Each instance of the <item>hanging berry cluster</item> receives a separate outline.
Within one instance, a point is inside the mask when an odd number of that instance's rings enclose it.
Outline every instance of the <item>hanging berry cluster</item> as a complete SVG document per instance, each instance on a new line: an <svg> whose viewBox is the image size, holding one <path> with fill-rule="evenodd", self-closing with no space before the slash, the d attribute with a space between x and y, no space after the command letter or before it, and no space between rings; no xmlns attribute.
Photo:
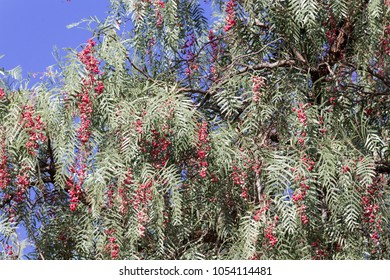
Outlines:
<svg viewBox="0 0 390 280"><path fill-rule="evenodd" d="M276 215L273 222L272 221L270 222L265 230L265 237L268 242L271 246L271 248L275 246L277 244L278 240L279 239L275 236L274 231L275 228L279 219L280 218Z"/></svg>
<svg viewBox="0 0 390 280"><path fill-rule="evenodd" d="M30 185L30 180L26 172L28 171L28 168L25 168L20 174L16 176L16 191L14 200L16 203L20 203L22 202L24 198L24 194L25 194L27 190Z"/></svg>
<svg viewBox="0 0 390 280"><path fill-rule="evenodd" d="M209 30L208 39L209 40L211 47L210 75L210 79L214 82L216 82L218 79L218 74L215 65L215 63L218 57L219 53L219 49L218 45L216 41L217 39L212 29Z"/></svg>
<svg viewBox="0 0 390 280"><path fill-rule="evenodd" d="M149 180L145 183L139 185L134 196L130 201L133 207L137 214L138 228L138 230L139 236L143 237L144 236L146 227L145 226L148 220L148 209L147 209L149 202L151 202L153 197L152 196L152 182L153 181Z"/></svg>
<svg viewBox="0 0 390 280"><path fill-rule="evenodd" d="M104 90L104 86L103 82L97 80L97 76L102 74L99 69L99 62L94 56L94 47L96 43L90 38L85 48L78 54L79 59L83 64L87 72L87 76L83 78L83 87L81 92L77 96L79 100L78 107L80 116L80 120L81 124L77 132L78 139L84 144L89 141L91 134L90 130L91 120L91 116L93 111L92 107L91 92L94 92L93 98L101 94Z"/></svg>
<svg viewBox="0 0 390 280"><path fill-rule="evenodd" d="M198 124L199 129L198 132L198 137L196 147L197 145L197 160L199 176L203 178L205 178L207 174L208 163L206 159L207 158L207 154L210 150L209 140L207 128L207 123L208 122L204 121L200 124Z"/></svg>
<svg viewBox="0 0 390 280"><path fill-rule="evenodd" d="M304 110L307 105L300 103L299 106L299 108L293 108L292 111L296 112L299 121L303 126L307 126L307 116Z"/></svg>
<svg viewBox="0 0 390 280"><path fill-rule="evenodd" d="M153 140L151 144L152 148L151 150L151 154L153 162L154 167L159 168L161 168L166 165L167 162L169 158L169 148L171 144L172 143L168 140L169 135L165 132L162 136L157 130L153 129L152 131L153 135Z"/></svg>
<svg viewBox="0 0 390 280"><path fill-rule="evenodd" d="M235 15L235 8L237 4L236 4L235 0L229 0L226 6L226 11L225 9L226 15L226 19L225 17L226 24L224 28L224 31L227 32L231 30L236 24Z"/></svg>
<svg viewBox="0 0 390 280"><path fill-rule="evenodd" d="M320 240L319 240L312 242L312 244L311 245L314 252L314 255L312 257L313 260L319 260L324 259L327 255L326 251L324 250L322 245L321 244Z"/></svg>
<svg viewBox="0 0 390 280"><path fill-rule="evenodd" d="M114 235L116 231L113 229L107 229L106 232L108 239L109 243L106 246L106 252L110 255L112 259L117 259L119 255L119 245L118 245L116 237Z"/></svg>
<svg viewBox="0 0 390 280"><path fill-rule="evenodd" d="M0 90L0 100L4 98L5 97L5 93L3 89L1 87Z"/></svg>
<svg viewBox="0 0 390 280"><path fill-rule="evenodd" d="M75 165L70 168L70 172L74 177L75 178L69 177L68 176L67 182L67 186L70 197L70 210L74 212L77 208L79 201L79 199L82 193L82 186L84 182L86 173L86 164L82 162L80 162L81 157L77 156L76 162Z"/></svg>
<svg viewBox="0 0 390 280"><path fill-rule="evenodd" d="M246 171L240 171L242 170L238 167L234 165L232 167L233 171L232 174L233 184L236 185L241 186L241 194L240 196L246 201L249 197L248 190L246 186L247 178L248 180L248 175Z"/></svg>
<svg viewBox="0 0 390 280"><path fill-rule="evenodd" d="M262 77L254 76L252 79L252 84L253 96L252 98L253 102L258 103L261 97L261 93L260 90L265 84L265 79Z"/></svg>
<svg viewBox="0 0 390 280"><path fill-rule="evenodd" d="M46 142L47 138L43 133L44 125L42 121L40 116L38 115L34 117L35 113L33 106L24 106L21 118L19 124L27 131L29 135L29 139L26 144L26 147L29 154L34 156L36 155L36 151L41 143Z"/></svg>
<svg viewBox="0 0 390 280"><path fill-rule="evenodd" d="M188 77L192 75L198 70L198 66L195 60L196 59L194 51L194 47L196 40L195 34L191 33L186 36L187 37L185 43L182 48L182 53L183 53L186 64L185 73L186 77Z"/></svg>
<svg viewBox="0 0 390 280"><path fill-rule="evenodd" d="M75 211L78 205L79 199L82 193L82 186L84 183L87 167L85 163L86 159L86 151L85 146L91 136L90 126L91 124L91 118L93 111L91 98L94 98L101 94L104 90L104 86L103 82L98 80L98 78L102 73L99 69L99 62L94 55L95 51L93 47L97 44L91 39L89 39L87 44L83 50L77 55L87 71L87 75L82 79L83 85L82 91L76 95L79 100L78 107L80 118L80 126L77 132L77 136L80 143L74 165L69 169L70 175L67 180L67 186L70 197L70 210Z"/></svg>
<svg viewBox="0 0 390 280"><path fill-rule="evenodd" d="M371 239L374 245L379 245L380 239L382 232L382 228L381 224L382 222L382 218L380 214L380 207L377 201L383 199L384 188L382 187L386 185L384 176L375 179L373 183L369 185L363 187L362 205L363 209L363 222L366 226L370 234Z"/></svg>
<svg viewBox="0 0 390 280"><path fill-rule="evenodd" d="M383 50L383 51L386 55L390 55L390 24L389 26L386 22L385 24L384 29L383 35L384 34L382 38L381 39L381 46ZM386 0L385 3L386 6L390 6L390 0Z"/></svg>
<svg viewBox="0 0 390 280"><path fill-rule="evenodd" d="M170 142L169 137L168 130L170 129L166 125L162 127L162 131L161 133L155 129L152 129L151 131L153 135L153 140L149 141L141 138L140 148L143 153L149 153L152 161L152 165L156 168L159 169L165 166L168 161L170 157L169 148L171 144L171 140ZM142 123L139 119L136 124L136 131L137 131L142 133Z"/></svg>
<svg viewBox="0 0 390 280"><path fill-rule="evenodd" d="M307 116L305 111L303 110L307 107L305 106L310 106L310 104L305 104L300 103L299 106L299 108L292 108L292 111L297 113L297 115L299 122L302 126L302 129L299 131L298 136L298 143L302 146L304 146L305 141L307 134L305 130L306 130L307 124Z"/></svg>
<svg viewBox="0 0 390 280"><path fill-rule="evenodd" d="M1 141L0 152L1 157L0 160L0 188L1 190L5 190L9 184L10 182L10 177L8 164L8 158L6 149L5 136L5 131L3 130Z"/></svg>
<svg viewBox="0 0 390 280"><path fill-rule="evenodd" d="M128 204L129 206L128 191L129 187L133 184L133 175L132 170L133 169L129 168L126 174L125 180L124 180L122 185L118 190L119 196L121 200L121 205L119 209L122 215L124 215L128 213Z"/></svg>
<svg viewBox="0 0 390 280"><path fill-rule="evenodd" d="M262 220L260 219L264 216L265 212L269 210L270 201L269 200L265 200L265 202L264 206L263 206L259 209L255 211L253 218L256 222Z"/></svg>
<svg viewBox="0 0 390 280"><path fill-rule="evenodd" d="M156 26L158 28L162 26L164 19L163 20L162 10L165 9L165 3L163 1L159 0L155 0L154 3L155 8Z"/></svg>
<svg viewBox="0 0 390 280"><path fill-rule="evenodd" d="M298 171L298 174L296 175L294 180L297 182L299 181L299 188L296 189L292 196L292 201L298 205L297 211L303 225L309 224L309 220L307 215L306 214L306 206L304 202L305 197L307 196L307 192L310 188L310 186L307 182L307 178L303 177ZM310 172L312 171L315 165L315 163L310 157L305 154L301 157L301 161L305 168ZM296 171L296 168L293 168L292 171Z"/></svg>

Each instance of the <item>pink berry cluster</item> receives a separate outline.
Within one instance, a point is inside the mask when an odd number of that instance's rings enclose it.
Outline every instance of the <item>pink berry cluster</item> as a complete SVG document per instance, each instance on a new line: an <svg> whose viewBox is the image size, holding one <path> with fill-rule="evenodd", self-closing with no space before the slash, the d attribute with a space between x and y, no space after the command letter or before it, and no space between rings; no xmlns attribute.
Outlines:
<svg viewBox="0 0 390 280"><path fill-rule="evenodd" d="M139 185L134 196L130 201L133 207L137 214L138 226L138 232L141 237L144 236L145 230L145 224L147 223L148 217L147 208L149 203L152 199L152 182L153 181L149 180L145 183Z"/></svg>
<svg viewBox="0 0 390 280"><path fill-rule="evenodd" d="M143 133L143 117L146 116L147 112L146 111L142 111L144 112L141 112L140 117L136 122L133 122L133 125L135 126L135 130L141 137Z"/></svg>
<svg viewBox="0 0 390 280"><path fill-rule="evenodd" d="M79 199L82 193L82 186L84 182L86 174L86 164L82 162L81 161L81 156L79 155L78 154L75 166L72 166L69 171L72 176L69 176L67 180L67 184L68 190L70 197L70 208L71 212L76 210L78 205Z"/></svg>
<svg viewBox="0 0 390 280"><path fill-rule="evenodd" d="M10 182L10 178L8 162L8 158L6 149L5 138L5 132L3 131L1 144L0 149L1 154L0 163L0 188L1 190L5 190L9 184Z"/></svg>
<svg viewBox="0 0 390 280"><path fill-rule="evenodd" d="M320 240L319 240L312 242L311 246L314 251L314 255L312 257L313 260L320 260L325 258L327 254L326 255L326 251L322 248Z"/></svg>
<svg viewBox="0 0 390 280"><path fill-rule="evenodd" d="M312 171L316 163L315 162L315 161L310 158L307 154L303 154L300 159L303 164L307 169L310 173Z"/></svg>
<svg viewBox="0 0 390 280"><path fill-rule="evenodd" d="M384 29L384 35L382 39L381 40L381 45L385 54L388 55L390 55L390 25L386 25Z"/></svg>
<svg viewBox="0 0 390 280"><path fill-rule="evenodd" d="M106 246L106 250L108 254L110 254L112 259L117 259L119 255L119 245L118 245L116 237L114 235L116 231L113 229L108 229L105 231L108 238L109 243Z"/></svg>
<svg viewBox="0 0 390 280"><path fill-rule="evenodd" d="M218 44L216 41L217 38L216 37L212 29L210 29L208 35L208 39L210 43L211 47L211 63L213 63L215 62L217 58L219 53L219 49Z"/></svg>
<svg viewBox="0 0 390 280"><path fill-rule="evenodd" d="M265 205L258 210L255 211L253 218L256 222L260 221L264 213L269 210L269 201L266 201Z"/></svg>
<svg viewBox="0 0 390 280"><path fill-rule="evenodd" d="M235 0L229 0L226 6L225 13L226 11L226 19L225 17L226 24L224 28L224 31L227 32L231 30L236 24L235 15L235 8L237 4L236 4Z"/></svg>
<svg viewBox="0 0 390 280"><path fill-rule="evenodd" d="M93 111L92 106L92 102L90 92L94 91L94 97L101 94L104 90L104 86L103 82L96 79L96 76L102 74L99 69L99 62L94 56L94 46L97 44L91 39L90 39L84 49L79 53L78 52L78 57L83 64L87 72L87 76L83 80L83 84L84 86L82 90L77 96L79 99L78 107L80 115L80 120L81 124L77 132L77 135L82 144L84 144L89 141L91 134L90 130L91 120L91 116Z"/></svg>
<svg viewBox="0 0 390 280"><path fill-rule="evenodd" d="M196 38L194 33L190 33L192 34L188 34L185 43L182 48L182 52L186 63L186 67L185 71L186 77L188 77L194 74L198 69L199 68L195 60L195 54L193 49L196 41Z"/></svg>
<svg viewBox="0 0 390 280"><path fill-rule="evenodd" d="M298 206L297 210L302 223L303 224L305 225L309 223L309 220L307 215L306 214L306 206L304 202L305 197L307 196L307 192L310 188L310 186L307 182L307 178L303 177L299 172L296 175L294 180L297 182L299 181L299 188L296 189L292 196L292 198L293 202L297 204ZM310 157L305 154L301 157L301 161L306 168L309 172L313 170L315 163ZM294 172L298 169L292 167L292 171Z"/></svg>
<svg viewBox="0 0 390 280"><path fill-rule="evenodd" d="M151 56L150 55L152 54L152 50L155 44L155 39L156 38L152 37L149 42L147 50L147 55Z"/></svg>
<svg viewBox="0 0 390 280"><path fill-rule="evenodd" d="M297 113L297 116L299 121L303 127L297 134L298 134L298 143L302 146L306 145L305 144L307 134L305 130L306 130L307 124L307 116L305 111L303 110L307 107L305 106L310 106L310 104L305 104L300 103L299 106L299 108L292 108L292 111Z"/></svg>
<svg viewBox="0 0 390 280"><path fill-rule="evenodd" d="M209 41L211 46L211 50L210 77L211 81L215 82L218 81L218 75L215 63L218 57L220 52L219 45L216 41L217 38L216 37L212 29L209 30L208 39Z"/></svg>
<svg viewBox="0 0 390 280"><path fill-rule="evenodd" d="M158 28L162 26L164 19L163 20L162 10L165 9L165 3L163 1L159 0L155 0L154 3L155 8L156 26Z"/></svg>
<svg viewBox="0 0 390 280"><path fill-rule="evenodd" d="M143 125L142 120L138 119L140 120L137 120L136 125L136 131L138 134L142 134L143 132Z"/></svg>
<svg viewBox="0 0 390 280"><path fill-rule="evenodd" d="M319 132L320 131L324 136L326 134L327 130L324 125L324 121L323 116L319 116L318 119L319 117L318 121L320 128Z"/></svg>
<svg viewBox="0 0 390 280"><path fill-rule="evenodd" d="M153 129L152 131L153 135L153 141L151 142L151 146L152 148L150 153L153 160L153 165L157 168L161 168L166 165L166 164L169 159L169 148L171 144L168 133L164 133L162 136L157 130Z"/></svg>
<svg viewBox="0 0 390 280"><path fill-rule="evenodd" d="M118 189L119 196L121 200L120 212L124 215L128 213L128 207L129 203L128 194L128 189L133 183L133 172L131 168L130 167L127 171L126 176L121 187L119 188Z"/></svg>
<svg viewBox="0 0 390 280"><path fill-rule="evenodd" d="M4 251L6 255L11 256L13 256L14 252L13 251L13 247L14 246L10 245L7 244L3 246L3 251Z"/></svg>
<svg viewBox="0 0 390 280"><path fill-rule="evenodd" d="M255 76L252 79L252 84L253 96L252 98L253 102L258 103L261 97L261 93L260 90L265 84L265 80L263 77Z"/></svg>
<svg viewBox="0 0 390 280"><path fill-rule="evenodd" d="M246 186L247 178L248 180L248 175L246 171L240 171L242 170L238 167L234 165L232 167L233 171L232 174L233 184L236 185L241 186L242 191L240 196L245 200L247 200L249 197L248 190Z"/></svg>
<svg viewBox="0 0 390 280"><path fill-rule="evenodd" d="M36 149L38 149L40 143L46 142L47 138L43 133L44 125L41 119L41 116L38 115L34 117L35 113L33 106L24 106L21 118L19 124L27 131L29 135L29 139L26 144L26 147L29 153L34 156L36 155Z"/></svg>
<svg viewBox="0 0 390 280"><path fill-rule="evenodd" d="M309 191L310 187L305 181L306 181L306 178L301 178L301 183L300 181L299 186L300 188L293 194L292 198L295 203L299 203L298 202L303 200L306 196L307 192L308 189Z"/></svg>
<svg viewBox="0 0 390 280"><path fill-rule="evenodd" d="M386 185L384 177L378 178L371 184L363 188L363 194L361 203L363 208L363 221L367 226L370 232L370 236L374 244L378 246L380 239L380 232L382 232L382 226L381 228L382 218L380 212L380 208L376 201L383 198L383 186Z"/></svg>
<svg viewBox="0 0 390 280"><path fill-rule="evenodd" d="M16 176L16 188L15 199L14 199L16 203L20 203L23 201L24 195L30 185L30 180L26 172L29 169L25 169L20 174Z"/></svg>
<svg viewBox="0 0 390 280"><path fill-rule="evenodd" d="M0 90L0 100L4 98L5 97L5 93L3 89L1 87Z"/></svg>
<svg viewBox="0 0 390 280"><path fill-rule="evenodd" d="M265 230L265 237L268 241L271 246L272 247L273 247L277 244L278 240L279 239L275 236L274 231L275 228L279 219L280 218L276 215L274 218L274 222L269 223L268 227Z"/></svg>
<svg viewBox="0 0 390 280"><path fill-rule="evenodd" d="M196 147L197 145L197 159L199 171L199 176L203 178L205 178L207 174L206 174L208 166L208 163L206 159L207 155L210 150L209 140L207 128L207 123L208 122L204 121L200 124L198 124L199 129L198 132L198 137Z"/></svg>
<svg viewBox="0 0 390 280"><path fill-rule="evenodd" d="M299 121L303 126L307 126L307 116L304 110L307 105L300 103L299 106L299 108L293 108L292 110L297 113L297 116Z"/></svg>

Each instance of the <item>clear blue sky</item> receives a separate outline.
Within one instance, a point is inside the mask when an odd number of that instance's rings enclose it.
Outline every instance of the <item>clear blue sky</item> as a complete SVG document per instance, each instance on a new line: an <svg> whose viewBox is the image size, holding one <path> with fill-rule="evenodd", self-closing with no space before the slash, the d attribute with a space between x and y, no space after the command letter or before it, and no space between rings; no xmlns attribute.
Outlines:
<svg viewBox="0 0 390 280"><path fill-rule="evenodd" d="M47 66L55 64L55 60L52 54L54 45L60 49L71 47L74 48L87 41L91 34L90 32L84 29L77 28L67 29L67 25L92 16L96 16L102 19L104 18L110 2L109 0L73 0L69 1L65 0L0 0L0 55L5 55L0 61L0 66L9 69L19 65L22 67L24 78L29 73L44 72Z"/></svg>

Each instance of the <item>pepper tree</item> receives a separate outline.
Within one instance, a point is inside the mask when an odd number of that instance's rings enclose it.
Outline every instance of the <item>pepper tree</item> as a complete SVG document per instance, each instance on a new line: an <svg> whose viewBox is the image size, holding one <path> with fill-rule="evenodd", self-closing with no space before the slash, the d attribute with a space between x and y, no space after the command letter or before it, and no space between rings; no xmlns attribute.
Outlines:
<svg viewBox="0 0 390 280"><path fill-rule="evenodd" d="M389 155L390 57L390 1L304 0L279 1L219 0L210 1L154 0L112 0L105 20L90 19L91 40L72 51L37 84L29 87L25 80L16 79L14 71L0 71L0 247L4 258L73 259L389 259L389 189L390 159ZM19 235L24 232L28 238L24 241Z"/></svg>

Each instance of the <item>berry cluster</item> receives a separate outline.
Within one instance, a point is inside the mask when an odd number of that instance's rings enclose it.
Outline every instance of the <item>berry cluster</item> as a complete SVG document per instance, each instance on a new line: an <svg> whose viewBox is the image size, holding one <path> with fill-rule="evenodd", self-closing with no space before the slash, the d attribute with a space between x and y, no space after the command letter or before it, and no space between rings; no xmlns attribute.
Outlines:
<svg viewBox="0 0 390 280"><path fill-rule="evenodd" d="M192 75L197 71L199 67L196 63L195 58L195 54L193 50L196 40L195 34L193 33L192 33L188 35L187 36L184 46L182 48L182 53L184 54L184 58L186 62L186 67L185 71L186 77L188 77Z"/></svg>
<svg viewBox="0 0 390 280"><path fill-rule="evenodd" d="M3 251L7 254L5 255L12 256L14 255L13 249L13 246L11 245L5 244L7 245L3 245Z"/></svg>
<svg viewBox="0 0 390 280"><path fill-rule="evenodd" d="M208 35L208 39L210 43L211 47L211 63L213 63L215 62L217 58L219 53L219 49L218 45L216 41L216 38L212 29L210 29Z"/></svg>
<svg viewBox="0 0 390 280"><path fill-rule="evenodd" d="M5 97L5 93L3 89L1 87L0 90L0 100L4 98Z"/></svg>
<svg viewBox="0 0 390 280"><path fill-rule="evenodd" d="M15 194L15 202L20 203L24 200L23 199L24 195L28 188L30 184L30 179L29 179L25 169L21 174L17 175L16 180L16 190L17 190Z"/></svg>
<svg viewBox="0 0 390 280"><path fill-rule="evenodd" d="M315 165L315 161L314 161L306 154L304 154L300 159L303 164L307 169L309 172L312 171Z"/></svg>
<svg viewBox="0 0 390 280"><path fill-rule="evenodd" d="M318 260L323 259L325 258L327 254L326 253L322 247L320 241L321 240L313 241L311 245L314 251L315 255L312 256L313 261L314 260ZM339 246L341 246L338 243L336 244Z"/></svg>
<svg viewBox="0 0 390 280"><path fill-rule="evenodd" d="M261 218L266 211L269 210L269 201L267 201L264 206L260 209L255 211L255 213L253 217L253 218L256 222L261 220Z"/></svg>
<svg viewBox="0 0 390 280"><path fill-rule="evenodd" d="M224 31L227 32L231 30L236 24L235 15L235 8L237 4L236 5L235 0L229 0L229 2L227 4L225 12L226 12L226 16L225 21L226 19L226 24L224 28Z"/></svg>
<svg viewBox="0 0 390 280"><path fill-rule="evenodd" d="M145 224L147 223L148 217L147 211L147 207L149 203L152 199L152 180L151 182L150 180L143 184L140 184L134 196L130 201L132 205L134 210L137 212L138 228L138 232L141 237L144 236L145 229Z"/></svg>
<svg viewBox="0 0 390 280"><path fill-rule="evenodd" d="M110 229L112 230L107 229L106 231L106 235L107 233L109 243L106 246L106 252L110 254L112 259L117 259L119 254L119 246L117 243L116 237L114 237L115 231L114 229Z"/></svg>
<svg viewBox="0 0 390 280"><path fill-rule="evenodd" d="M272 247L273 247L277 244L278 240L278 239L274 234L274 228L275 228L277 223L279 219L280 218L276 215L274 218L274 222L271 222L265 230L265 237L268 241L271 246Z"/></svg>
<svg viewBox="0 0 390 280"><path fill-rule="evenodd" d="M307 191L310 189L310 185L308 185L307 180L307 178L301 176L298 171L298 173L295 177L295 181L299 181L299 188L293 193L292 198L293 202L297 204L298 206L297 210L300 218L303 225L309 224L309 220L306 214L306 205L304 204L304 200L307 195ZM305 167L306 167L309 172L313 170L315 163L312 159L305 154L301 157L301 161ZM295 172L297 168L292 168L292 171Z"/></svg>
<svg viewBox="0 0 390 280"><path fill-rule="evenodd" d="M211 81L216 82L214 81L218 81L218 74L215 65L215 63L218 57L220 51L218 45L216 41L216 38L212 29L209 30L208 39L209 41L211 46L211 50L210 77Z"/></svg>
<svg viewBox="0 0 390 280"><path fill-rule="evenodd" d="M91 116L93 111L92 106L92 101L90 96L90 92L94 90L94 97L101 94L104 90L104 85L101 81L97 81L96 75L102 74L99 69L99 62L94 56L94 46L97 44L90 38L85 48L77 55L87 71L87 76L83 80L83 84L84 86L82 90L77 96L79 99L78 107L80 115L81 124L77 132L77 135L82 144L84 144L90 140L91 133L89 128L91 124Z"/></svg>
<svg viewBox="0 0 390 280"><path fill-rule="evenodd" d="M10 182L10 177L8 163L8 157L6 153L5 136L4 130L3 132L1 142L0 151L1 155L0 162L0 188L1 190L5 190L9 184Z"/></svg>
<svg viewBox="0 0 390 280"><path fill-rule="evenodd" d="M35 112L33 106L24 106L22 115L19 124L25 129L26 129L29 134L29 139L26 144L26 147L29 153L34 156L36 155L36 149L38 149L40 143L46 142L47 138L43 133L44 125L39 115L34 117Z"/></svg>
<svg viewBox="0 0 390 280"><path fill-rule="evenodd" d="M260 90L265 84L265 79L262 77L254 76L252 79L252 84L253 96L252 98L253 102L259 102L260 98L261 98L261 94Z"/></svg>
<svg viewBox="0 0 390 280"><path fill-rule="evenodd" d="M297 113L297 116L300 123L304 125L302 126L307 126L307 116L304 110L306 106L306 105L303 104L301 103L299 104L299 108L293 108L292 110Z"/></svg>
<svg viewBox="0 0 390 280"><path fill-rule="evenodd" d="M320 131L324 136L325 134L327 131L327 130L324 125L324 121L323 116L319 116L319 120L318 121L320 128L319 132Z"/></svg>
<svg viewBox="0 0 390 280"><path fill-rule="evenodd" d="M200 127L198 131L197 151L197 158L199 170L199 173L200 177L205 178L207 174L206 174L208 166L208 162L206 160L207 154L210 150L208 134L207 127L207 122L205 121L200 124L198 124L198 127Z"/></svg>
<svg viewBox="0 0 390 280"><path fill-rule="evenodd" d="M129 205L128 193L127 191L129 187L133 184L133 173L131 168L129 168L126 174L125 180L124 180L122 185L118 190L121 201L120 211L124 216L128 211L128 203Z"/></svg>
<svg viewBox="0 0 390 280"><path fill-rule="evenodd" d="M386 25L384 29L384 35L381 40L381 44L383 51L386 55L390 55L390 25Z"/></svg>
<svg viewBox="0 0 390 280"><path fill-rule="evenodd" d="M76 164L74 164L78 167L76 169L73 165L70 169L70 174L71 172L72 176L68 177L67 182L68 191L70 196L70 208L71 212L76 210L78 205L79 199L82 193L82 186L84 182L85 178L86 170L86 164L79 162L79 164L78 165L76 160ZM80 156L78 156L78 159L80 159ZM75 177L74 179L71 177Z"/></svg>
<svg viewBox="0 0 390 280"><path fill-rule="evenodd" d="M160 134L157 130L153 129L152 131L153 135L153 140L151 143L152 148L151 151L151 156L154 162L155 163L153 163L156 168L161 168L166 165L167 162L169 158L169 148L171 144L171 143L168 139L169 135L166 133L162 135L160 135Z"/></svg>
<svg viewBox="0 0 390 280"><path fill-rule="evenodd" d="M240 196L245 200L247 200L249 197L248 191L246 186L247 178L248 180L248 175L246 171L241 171L237 166L233 165L232 167L233 171L232 174L233 184L241 186L242 191Z"/></svg>
<svg viewBox="0 0 390 280"><path fill-rule="evenodd" d="M363 221L367 226L370 232L370 236L374 244L378 246L380 239L380 233L382 230L381 226L382 220L380 213L380 208L376 200L383 198L383 186L385 185L384 176L380 178L376 178L374 182L363 189L364 192L362 197L363 217Z"/></svg>
<svg viewBox="0 0 390 280"><path fill-rule="evenodd" d="M156 27L161 27L163 23L164 20L162 14L162 9L166 8L165 7L165 3L163 1L159 0L155 0L154 2L155 8L155 16L157 20L156 23Z"/></svg>

